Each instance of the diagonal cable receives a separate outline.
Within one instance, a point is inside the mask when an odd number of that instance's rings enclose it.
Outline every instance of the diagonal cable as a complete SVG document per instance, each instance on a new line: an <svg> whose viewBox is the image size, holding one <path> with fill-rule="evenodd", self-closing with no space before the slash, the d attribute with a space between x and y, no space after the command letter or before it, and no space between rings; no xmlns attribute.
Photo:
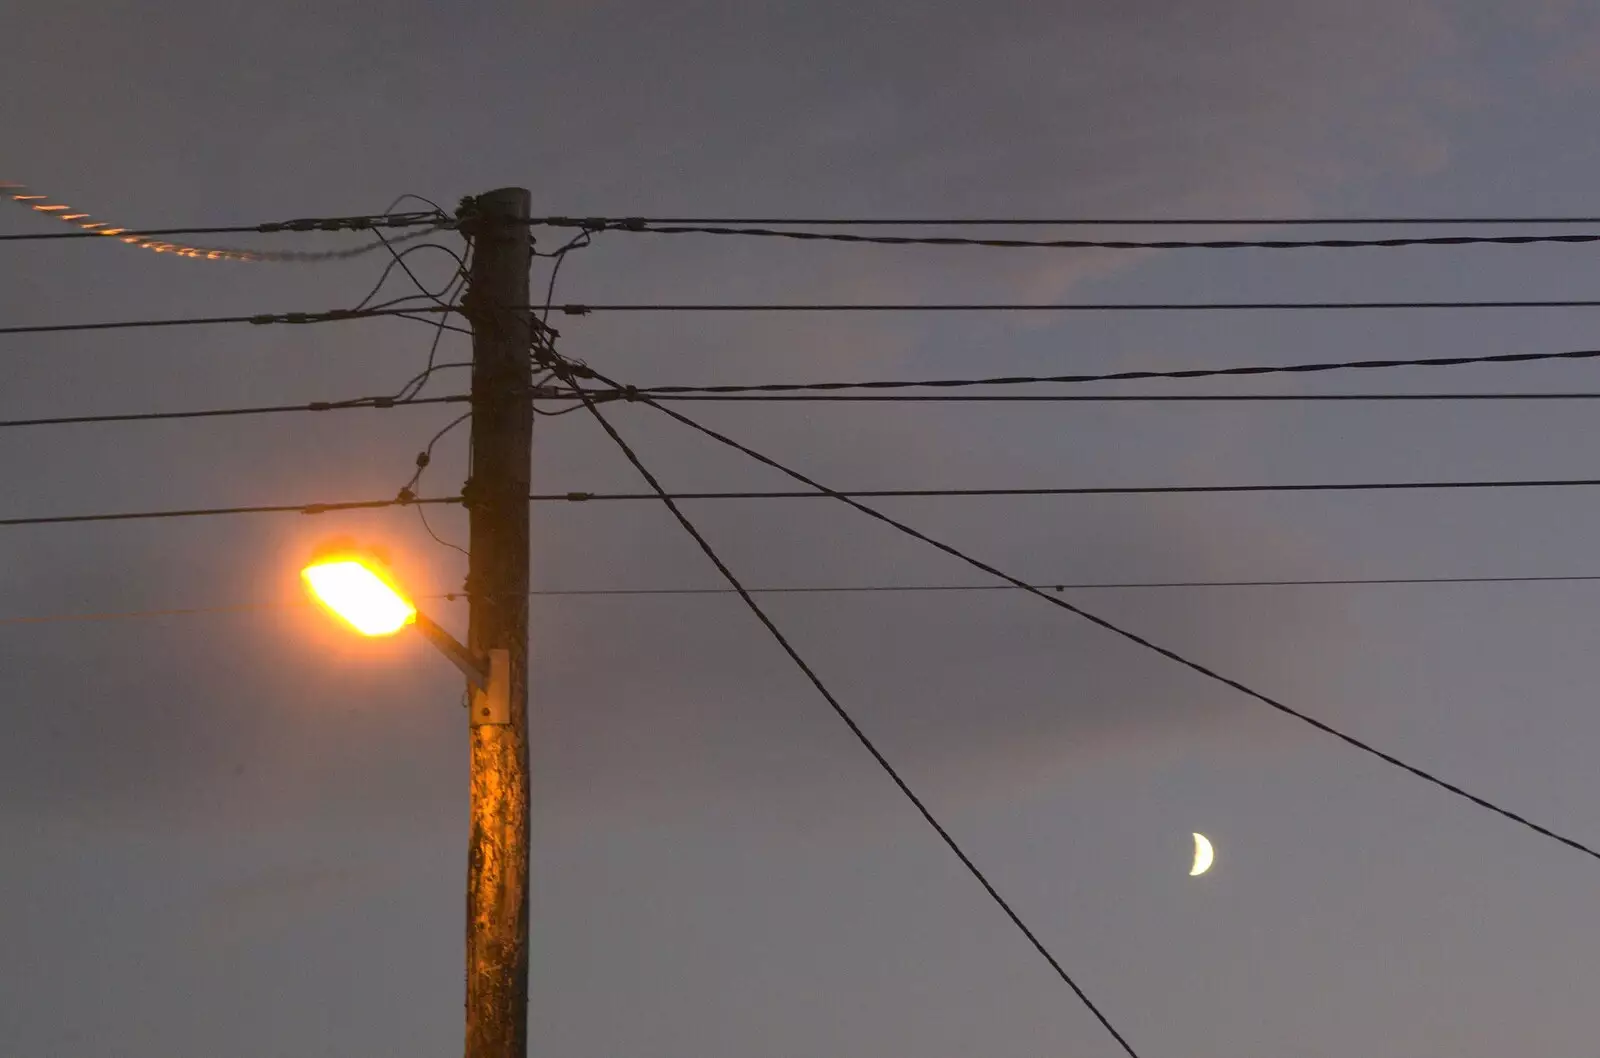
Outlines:
<svg viewBox="0 0 1600 1058"><path fill-rule="evenodd" d="M831 692L694 525L588 396L581 397L586 408L730 585L873 758L1005 914L1100 1023L1111 1034L1129 1058L1139 1058L1129 1043L1001 894ZM552 351L548 362L565 381L578 390L572 375Z"/></svg>
<svg viewBox="0 0 1600 1058"><path fill-rule="evenodd" d="M644 402L681 423L863 513L976 568L1001 579L1095 625L1271 707L1380 760L1599 861L1600 851L1548 828L1344 732L1316 718L1071 603L1050 594L983 561L852 498L842 494L773 459L674 410L644 398ZM596 373L596 377L610 386L618 384Z"/></svg>

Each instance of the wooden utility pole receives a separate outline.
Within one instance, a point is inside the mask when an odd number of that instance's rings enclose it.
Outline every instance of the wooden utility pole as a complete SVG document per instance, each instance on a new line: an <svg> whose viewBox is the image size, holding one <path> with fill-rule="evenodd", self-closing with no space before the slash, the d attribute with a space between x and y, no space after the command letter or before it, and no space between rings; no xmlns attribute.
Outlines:
<svg viewBox="0 0 1600 1058"><path fill-rule="evenodd" d="M508 663L509 709L497 716L483 693L474 694L470 707L471 778L466 947L466 1058L525 1058L527 1049L529 876L528 611L530 572L529 503L533 414L529 285L531 197L527 189L509 188L489 192L463 204L462 230L473 242L469 283L462 307L472 327L471 438L473 464L464 494L470 520L470 554L467 590L470 600L468 648L481 658L500 650Z"/></svg>

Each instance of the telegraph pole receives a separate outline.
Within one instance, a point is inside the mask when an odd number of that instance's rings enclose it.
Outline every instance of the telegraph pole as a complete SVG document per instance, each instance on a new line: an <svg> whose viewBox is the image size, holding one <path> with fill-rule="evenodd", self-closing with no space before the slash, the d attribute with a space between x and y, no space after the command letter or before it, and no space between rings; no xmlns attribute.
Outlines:
<svg viewBox="0 0 1600 1058"><path fill-rule="evenodd" d="M505 187L463 202L461 229L473 242L469 281L462 308L472 328L471 436L472 466L464 494L470 520L470 552L467 591L470 601L468 648L479 657L501 656L508 665L509 709L493 708L484 692L474 693L470 707L471 779L466 941L466 1058L525 1058L527 1050L529 877L528 600L530 577L529 501L532 444L530 274L529 191Z"/></svg>

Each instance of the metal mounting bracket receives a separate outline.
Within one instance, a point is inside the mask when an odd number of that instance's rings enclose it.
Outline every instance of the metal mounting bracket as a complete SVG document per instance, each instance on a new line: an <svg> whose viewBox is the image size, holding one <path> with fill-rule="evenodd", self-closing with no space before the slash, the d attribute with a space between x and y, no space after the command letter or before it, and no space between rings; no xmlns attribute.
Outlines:
<svg viewBox="0 0 1600 1058"><path fill-rule="evenodd" d="M469 722L471 727L488 726L503 726L511 724L510 695L510 653L508 649L498 648L488 651L488 678L486 687L472 689L469 711Z"/></svg>

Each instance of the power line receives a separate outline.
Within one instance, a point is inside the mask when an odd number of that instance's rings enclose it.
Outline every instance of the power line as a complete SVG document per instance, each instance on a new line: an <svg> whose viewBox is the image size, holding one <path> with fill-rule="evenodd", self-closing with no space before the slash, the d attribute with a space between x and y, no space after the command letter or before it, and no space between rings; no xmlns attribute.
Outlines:
<svg viewBox="0 0 1600 1058"><path fill-rule="evenodd" d="M1600 242L1600 234L1549 234L1537 235L1401 237L1370 239L1272 240L1112 240L981 238L949 236L914 236L864 235L845 232L701 225L661 225L623 221L597 230L669 235L686 234L775 238L801 241L898 246L1021 249L1078 249L1153 250L1207 249L1216 250L1253 249L1329 249L1488 245L1581 244Z"/></svg>
<svg viewBox="0 0 1600 1058"><path fill-rule="evenodd" d="M697 394L661 396L655 399L670 401L816 403L1140 403L1317 402L1520 401L1600 400L1600 392L1504 392L1500 393L1330 394L1075 395L1071 394L1026 395L1010 394L964 395L920 394ZM408 398L381 396L297 404L234 407L158 412L97 414L0 420L0 429L68 425L197 419L308 412L347 411L469 402L469 393L430 397ZM553 391L534 395L537 400L577 400L571 393ZM611 396L607 391L589 390L591 397Z"/></svg>
<svg viewBox="0 0 1600 1058"><path fill-rule="evenodd" d="M406 399L383 397L366 397L343 401L315 402L303 404L254 406L177 411L66 416L24 419L0 420L0 429L45 426L197 419L306 412L345 411L363 409L385 409L408 406L467 402L471 397L466 394Z"/></svg>
<svg viewBox="0 0 1600 1058"><path fill-rule="evenodd" d="M1132 302L1100 303L649 303L569 304L553 306L553 310L569 315L582 316L597 313L693 312L714 313L795 313L1046 312L1257 311L1511 309L1600 307L1600 300L1587 299L1520 300L1235 302L1146 303Z"/></svg>
<svg viewBox="0 0 1600 1058"><path fill-rule="evenodd" d="M1587 360L1600 358L1600 349L1580 349L1545 353L1488 354L1483 356L1352 360L1281 365L1165 370L1139 370L1092 374L998 376L983 378L900 380L874 380L853 382L779 383L751 385L726 385L625 387L615 392L619 398L632 400L688 394L747 394L813 391L883 390L1092 383L1097 382L1322 373L1337 371L1391 369L1413 367L1435 368L1482 364L1526 363L1565 360Z"/></svg>
<svg viewBox="0 0 1600 1058"><path fill-rule="evenodd" d="M107 226L103 221L99 226L89 225L88 230L16 233L0 233L0 242L73 240L100 237L154 237L222 234L327 232L375 230L381 228L403 228L427 225L431 227L439 223L439 217L430 211L410 213L362 215L300 219L251 225L116 228ZM0 193L10 193L6 185L0 185ZM59 219L68 219L72 214L65 214Z"/></svg>
<svg viewBox="0 0 1600 1058"><path fill-rule="evenodd" d="M340 309L316 312L269 313L265 314L155 319L85 323L11 326L0 327L0 335L28 334L242 324L260 325L281 324L310 324L385 317L410 317L415 314L435 314L456 311L435 306L415 306L407 308Z"/></svg>
<svg viewBox="0 0 1600 1058"><path fill-rule="evenodd" d="M1591 225L1600 224L1600 216L1518 216L1284 217L1226 217L1118 218L1096 217L1035 218L1000 217L992 218L776 217L680 217L598 216L583 218L550 216L531 219L534 226L600 229L633 225L693 225L823 227L1067 227L1119 226L1142 227L1224 226L1269 227L1313 226L1408 226Z"/></svg>
<svg viewBox="0 0 1600 1058"><path fill-rule="evenodd" d="M1473 585L1600 582L1600 574L1558 575L1285 579L1088 582L1034 582L1030 586L1042 591L1244 588L1288 587ZM1002 592L1020 590L1011 584L919 584L885 585L861 585L750 587L751 594L797 595L816 594L937 593ZM733 594L729 588L621 588L617 589L540 589L529 593L535 597L688 596Z"/></svg>
<svg viewBox="0 0 1600 1058"><path fill-rule="evenodd" d="M1471 393L1441 392L1407 394L1398 393L1280 394L1196 394L1174 395L1140 394L958 394L692 394L655 396L657 400L686 402L873 403L1228 403L1325 402L1477 402L1589 400L1600 399L1600 392L1546 392Z"/></svg>
<svg viewBox="0 0 1600 1058"><path fill-rule="evenodd" d="M0 626L38 625L64 623L95 623L121 620L181 616L203 616L266 611L293 608L310 603L255 603L246 604L87 613L0 617Z"/></svg>
<svg viewBox="0 0 1600 1058"><path fill-rule="evenodd" d="M430 231L449 226L454 222L441 212L367 215L305 219L250 225L149 229L133 229L90 219L91 215L16 183L0 182L0 196L42 215L68 223L79 230L66 232L2 234L0 241L36 241L109 237L142 249L192 259L240 261L309 262L349 258L365 254L386 245L382 237L352 249L324 252L264 251L227 247L199 246L169 241L167 236L318 231L376 231L381 228L402 228L428 224ZM403 235L388 242L408 241L428 233L424 231Z"/></svg>
<svg viewBox="0 0 1600 1058"><path fill-rule="evenodd" d="M609 422L592 400L584 397L583 404L728 583L891 780L1040 955L1131 1058L1138 1058L1130 1044L1014 909L873 742L737 578L690 519L679 508L633 450ZM569 385L576 387L572 375L559 366L554 367ZM560 365L552 353L550 364Z"/></svg>
<svg viewBox="0 0 1600 1058"><path fill-rule="evenodd" d="M1146 589L1217 589L1283 587L1472 585L1600 582L1600 574L1580 575L1376 578L1356 578L1094 582L1057 583L1034 582L1031 586L1042 591L1137 590ZM14 625L103 621L248 612L306 606L306 602L282 602L104 612L0 617L0 626ZM1020 590L1009 584L917 584L883 585L848 585L747 587L751 595L816 595L990 593ZM534 598L675 597L720 596L738 594L726 586L693 588L533 589L529 594ZM429 593L417 596L419 600L453 600L464 597L459 593Z"/></svg>
<svg viewBox="0 0 1600 1058"><path fill-rule="evenodd" d="M375 500L325 503L198 508L53 516L0 518L0 527L14 527L64 524L181 519L204 517L282 513L314 515L337 511L382 509L395 506L457 504L463 500L460 496L448 497Z"/></svg>
<svg viewBox="0 0 1600 1058"><path fill-rule="evenodd" d="M550 306L551 311L578 316L601 312L908 312L1137 311L1443 309L1600 307L1600 300L1526 300L1522 301L1176 303L1080 303L810 304L708 303L570 304ZM306 324L391 316L408 318L418 315L446 314L459 311L453 307L419 306L206 317L0 327L0 335L232 324ZM543 311L544 306L509 306L506 311ZM1538 355L1521 359L1548 359L1552 356Z"/></svg>
<svg viewBox="0 0 1600 1058"><path fill-rule="evenodd" d="M684 491L672 493L670 499L686 501L748 500L807 500L842 497L863 498L944 498L1213 494L1407 491L1600 487L1600 478L1573 479L1504 479L1496 480L1269 484L1251 485L1082 486L1066 487L1003 487L859 489L825 493L804 490ZM568 501L572 502L647 501L659 498L652 492L621 492L599 493L572 491L564 493L541 493L530 496L532 502Z"/></svg>
<svg viewBox="0 0 1600 1058"><path fill-rule="evenodd" d="M1405 761L1282 702L1056 596L1043 591L1003 571L856 500L843 495L774 460L667 407L654 405L661 413L800 482L988 574L995 576L1130 642L1154 652L1198 674L1240 692L1380 760L1599 861L1600 851L1548 828Z"/></svg>
<svg viewBox="0 0 1600 1058"><path fill-rule="evenodd" d="M722 501L896 498L951 498L1282 493L1574 488L1600 486L1600 478L1590 479L1516 479L1500 480L1231 485L1032 487L998 487L840 490L823 493L802 490L684 491L668 494L666 501ZM0 518L0 528L58 524L175 519L200 517L278 513L320 514L331 511L461 503L461 496L418 498L403 496L395 499L306 504L266 505ZM529 494L530 503L658 502L664 498L655 492L596 492L577 490Z"/></svg>

